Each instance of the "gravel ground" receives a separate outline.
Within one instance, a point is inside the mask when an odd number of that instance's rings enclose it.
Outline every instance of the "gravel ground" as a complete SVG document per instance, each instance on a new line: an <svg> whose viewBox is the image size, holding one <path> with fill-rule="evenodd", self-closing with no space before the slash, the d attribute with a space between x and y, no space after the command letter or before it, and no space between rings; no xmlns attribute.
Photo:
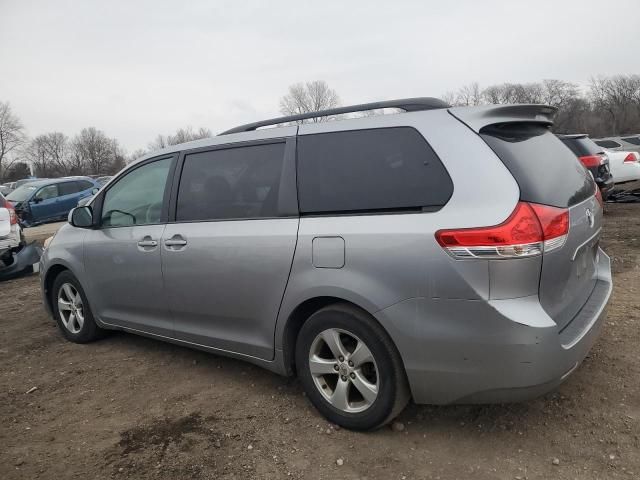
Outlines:
<svg viewBox="0 0 640 480"><path fill-rule="evenodd" d="M410 405L394 425L366 435L332 427L315 412L295 380L280 377L241 362L118 332L95 344L77 345L64 341L40 305L37 277L31 276L0 284L0 475L2 479L48 478L235 479L260 478L391 479L591 479L640 478L640 205L608 204L603 244L613 261L615 286L603 334L582 366L554 393L527 403L508 405L435 407Z"/></svg>

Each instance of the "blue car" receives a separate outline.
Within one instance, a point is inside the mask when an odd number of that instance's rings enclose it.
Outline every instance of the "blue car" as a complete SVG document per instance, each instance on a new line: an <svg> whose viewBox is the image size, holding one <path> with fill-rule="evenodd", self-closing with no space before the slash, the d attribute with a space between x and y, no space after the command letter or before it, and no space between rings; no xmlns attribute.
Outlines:
<svg viewBox="0 0 640 480"><path fill-rule="evenodd" d="M92 195L93 189L100 186L97 182L88 177L68 177L56 179L36 180L16 189L6 197L13 205L21 221L24 226L32 226L37 224L66 219L70 210L77 206L79 200Z"/></svg>

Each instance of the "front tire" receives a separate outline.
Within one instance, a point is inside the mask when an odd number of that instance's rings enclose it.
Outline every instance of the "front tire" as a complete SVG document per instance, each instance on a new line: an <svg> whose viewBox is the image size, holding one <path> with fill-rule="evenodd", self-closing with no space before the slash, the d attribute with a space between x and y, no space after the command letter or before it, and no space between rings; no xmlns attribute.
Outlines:
<svg viewBox="0 0 640 480"><path fill-rule="evenodd" d="M400 356L388 335L376 321L364 312L348 304L334 304L317 311L304 324L298 336L296 347L296 363L299 376L307 395L316 408L331 422L352 430L369 430L379 428L397 416L407 404L410 396L406 377Z"/></svg>
<svg viewBox="0 0 640 480"><path fill-rule="evenodd" d="M96 325L85 294L77 278L69 271L64 271L57 276L54 282L52 290L52 308L56 322L61 332L66 339L75 343L87 343L96 340L104 335L104 331Z"/></svg>

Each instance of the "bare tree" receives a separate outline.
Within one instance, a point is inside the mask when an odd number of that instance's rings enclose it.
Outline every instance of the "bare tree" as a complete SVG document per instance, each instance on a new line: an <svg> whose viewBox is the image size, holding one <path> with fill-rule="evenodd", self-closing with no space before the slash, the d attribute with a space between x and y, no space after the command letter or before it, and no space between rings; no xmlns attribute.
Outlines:
<svg viewBox="0 0 640 480"><path fill-rule="evenodd" d="M148 146L149 150L158 150L170 146L205 138L209 138L213 136L211 130L201 127L195 132L191 126L178 129L172 136L171 134L167 135L159 134L154 141L150 142Z"/></svg>
<svg viewBox="0 0 640 480"><path fill-rule="evenodd" d="M16 160L15 154L19 148L25 144L26 138L23 125L17 116L13 113L9 103L4 102L0 102L0 180L4 175L4 171L10 168L12 163Z"/></svg>
<svg viewBox="0 0 640 480"><path fill-rule="evenodd" d="M110 173L120 164L124 165L124 155L121 150L117 140L109 138L100 130L94 127L90 127L82 130L74 139L71 144L71 153L69 159L70 173L75 174L97 174Z"/></svg>
<svg viewBox="0 0 640 480"><path fill-rule="evenodd" d="M29 144L25 151L25 156L32 164L36 174L41 177L45 177L57 175L67 175L69 172L69 152L68 137L62 133L58 132L52 132L36 136Z"/></svg>
<svg viewBox="0 0 640 480"><path fill-rule="evenodd" d="M476 81L460 88L457 93L455 99L455 105L470 106L475 106L480 105L484 103L484 99L479 85Z"/></svg>
<svg viewBox="0 0 640 480"><path fill-rule="evenodd" d="M336 91L330 88L323 79L304 83L298 83L290 86L287 94L280 99L280 110L283 115L293 115L316 112L322 110L334 108L340 106L340 99ZM316 117L304 122L323 122L332 119L327 117Z"/></svg>

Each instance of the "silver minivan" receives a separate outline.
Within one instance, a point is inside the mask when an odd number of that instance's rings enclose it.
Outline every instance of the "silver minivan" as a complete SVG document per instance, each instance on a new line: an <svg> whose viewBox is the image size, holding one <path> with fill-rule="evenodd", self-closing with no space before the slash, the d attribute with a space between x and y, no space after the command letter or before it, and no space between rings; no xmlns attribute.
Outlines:
<svg viewBox="0 0 640 480"><path fill-rule="evenodd" d="M535 104L452 108L437 99L419 98L353 106L247 124L209 139L169 147L130 164L85 206L76 208L46 248L41 261L41 284L45 305L68 340L80 343L96 340L108 330L122 330L245 360L283 375L297 374L311 402L332 422L353 429L374 429L394 418L410 400L429 404L508 402L527 399L555 388L579 365L598 336L612 287L609 257L598 247L604 209L593 179L568 148L550 132L554 108ZM393 107L405 113L307 123L307 119Z"/></svg>

